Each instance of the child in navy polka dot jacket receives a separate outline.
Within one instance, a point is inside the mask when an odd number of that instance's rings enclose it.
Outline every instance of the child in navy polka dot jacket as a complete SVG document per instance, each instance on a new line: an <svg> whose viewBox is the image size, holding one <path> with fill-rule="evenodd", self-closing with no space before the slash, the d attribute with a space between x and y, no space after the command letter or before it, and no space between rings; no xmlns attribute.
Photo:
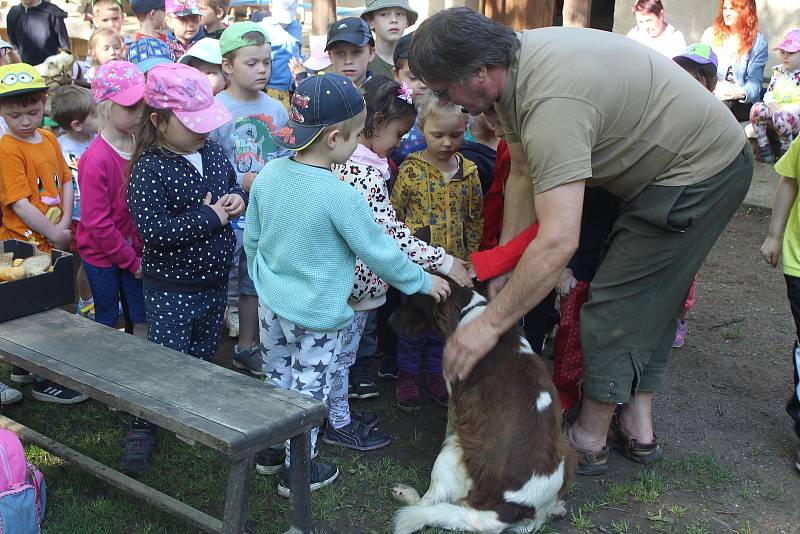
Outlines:
<svg viewBox="0 0 800 534"><path fill-rule="evenodd" d="M142 267L149 340L199 358L208 359L216 352L227 295L227 281L232 262L235 238L228 219L239 217L246 207L246 195L237 183L235 172L219 145L208 139L208 134L231 119L230 111L214 100L211 87L206 76L192 66L171 63L157 65L148 72L144 96L146 106L133 160L127 195L129 209L143 243ZM152 441L143 463L148 468L152 450Z"/></svg>

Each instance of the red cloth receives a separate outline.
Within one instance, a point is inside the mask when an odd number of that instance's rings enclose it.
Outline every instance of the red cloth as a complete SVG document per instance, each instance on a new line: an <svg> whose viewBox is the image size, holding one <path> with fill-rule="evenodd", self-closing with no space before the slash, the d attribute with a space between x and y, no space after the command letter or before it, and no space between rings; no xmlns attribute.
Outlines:
<svg viewBox="0 0 800 534"><path fill-rule="evenodd" d="M471 254L471 260L479 281L484 281L504 274L514 269L530 243L538 233L539 223L534 223L505 245L499 245L489 250L484 250Z"/></svg>
<svg viewBox="0 0 800 534"><path fill-rule="evenodd" d="M553 382L558 391L562 410L569 410L577 404L580 396L580 385L584 371L584 361L580 337L580 327L579 322L581 306L588 300L590 282L584 281L577 281L576 285L567 296L560 298L560 311L561 315L560 324L554 339Z"/></svg>
<svg viewBox="0 0 800 534"><path fill-rule="evenodd" d="M82 260L95 267L106 268L113 266L136 273L141 263L142 243L136 231L127 207L125 179L128 173L130 162L119 155L105 140L102 135L98 135L81 157L78 164L78 178L80 191L81 219L78 226L77 237L78 249Z"/></svg>
<svg viewBox="0 0 800 534"><path fill-rule="evenodd" d="M168 42L167 35L161 32L157 32L157 36L146 35L140 32L137 32L134 37L134 41L136 41L143 38L148 38L155 37L166 43Z"/></svg>
<svg viewBox="0 0 800 534"><path fill-rule="evenodd" d="M505 140L501 140L497 148L493 182L489 189L484 196L484 204L483 208L484 222L483 236L478 250L488 250L498 245L498 238L502 228L505 184L510 173L511 159L508 146Z"/></svg>

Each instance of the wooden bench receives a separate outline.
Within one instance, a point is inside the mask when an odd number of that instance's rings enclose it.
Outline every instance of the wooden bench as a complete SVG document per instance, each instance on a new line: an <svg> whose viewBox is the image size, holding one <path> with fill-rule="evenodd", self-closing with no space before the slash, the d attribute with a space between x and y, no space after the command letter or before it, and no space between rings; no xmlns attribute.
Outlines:
<svg viewBox="0 0 800 534"><path fill-rule="evenodd" d="M0 417L0 424L18 432L21 437L164 510L181 516L202 529L213 532L238 533L244 531L248 501L249 485L255 453L291 437L292 461L290 476L291 504L290 532L309 532L310 430L322 423L327 411L323 403L118 331L62 310L54 309L34 315L0 323L0 359L79 391L110 406L146 419L166 430L195 440L220 452L232 465L228 478L223 522L93 460L7 418Z"/></svg>

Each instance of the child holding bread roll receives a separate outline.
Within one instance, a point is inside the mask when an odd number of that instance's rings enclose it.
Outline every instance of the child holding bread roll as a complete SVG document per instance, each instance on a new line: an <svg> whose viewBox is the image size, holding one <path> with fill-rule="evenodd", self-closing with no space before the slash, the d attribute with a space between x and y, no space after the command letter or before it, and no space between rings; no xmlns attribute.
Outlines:
<svg viewBox="0 0 800 534"><path fill-rule="evenodd" d="M0 204L2 208L2 225L0 229L0 240L16 239L33 243L43 252L49 252L53 247L69 251L72 235L70 228L73 203L73 193L70 170L63 156L56 137L50 132L40 128L47 98L47 88L40 75L29 64L17 63L0 66L0 114L7 124L7 130L0 140ZM23 369L15 367L11 374L11 380L18 383L33 383L33 399L61 404L73 404L88 400L88 396L34 376ZM5 404L21 400L22 394L0 383L0 401ZM24 273L13 265L3 269L3 276L12 280L21 277ZM36 273L29 266L41 260L31 260L24 276ZM41 265L34 270L42 271Z"/></svg>

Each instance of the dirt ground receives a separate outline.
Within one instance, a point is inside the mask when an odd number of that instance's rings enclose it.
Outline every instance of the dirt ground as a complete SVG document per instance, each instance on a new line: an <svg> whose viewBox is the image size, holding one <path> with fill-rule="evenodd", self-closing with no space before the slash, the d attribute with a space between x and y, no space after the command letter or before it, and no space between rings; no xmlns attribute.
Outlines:
<svg viewBox="0 0 800 534"><path fill-rule="evenodd" d="M798 443L783 407L791 388L790 353L794 331L781 272L768 267L758 253L769 223L769 212L754 208L743 208L735 217L707 259L699 275L696 307L688 315L689 330L685 347L674 350L666 392L658 396L655 408L656 431L667 460L654 469L643 469L612 452L608 476L597 478L578 477L568 499L569 516L547 526L547 532L685 532L690 534L734 532L747 533L800 533L800 475L791 464ZM323 451L340 463L387 457L399 464L421 466L417 489L423 492L444 431L445 411L429 401L417 415L402 414L392 407L393 383L381 381L382 395L378 401L358 401L356 407L376 410L382 417L382 425L395 438L391 447L365 455ZM387 514L366 515L338 513L316 522L318 532L390 532ZM379 479L383 493L394 482L407 481ZM341 489L343 497L355 489L348 485ZM368 481L360 490L369 493ZM228 341L219 353L228 351Z"/></svg>

